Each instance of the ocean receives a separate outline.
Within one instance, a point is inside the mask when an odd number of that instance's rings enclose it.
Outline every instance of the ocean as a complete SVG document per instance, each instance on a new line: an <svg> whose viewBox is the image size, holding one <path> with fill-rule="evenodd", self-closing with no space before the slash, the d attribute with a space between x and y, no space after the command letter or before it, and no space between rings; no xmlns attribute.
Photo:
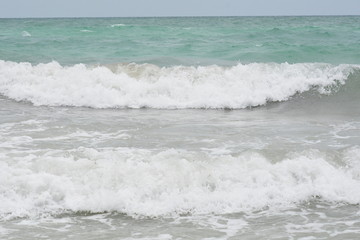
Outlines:
<svg viewBox="0 0 360 240"><path fill-rule="evenodd" d="M360 239L360 16L309 16L304 17L217 17L0 19L0 239L121 239L132 240L299 239Z"/></svg>

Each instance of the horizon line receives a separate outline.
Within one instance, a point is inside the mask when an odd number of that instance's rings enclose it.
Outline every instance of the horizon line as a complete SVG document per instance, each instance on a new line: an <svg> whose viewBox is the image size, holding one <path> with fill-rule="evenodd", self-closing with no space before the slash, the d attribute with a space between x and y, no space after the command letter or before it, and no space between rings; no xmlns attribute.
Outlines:
<svg viewBox="0 0 360 240"><path fill-rule="evenodd" d="M194 18L199 17L197 18L206 17L330 17L332 16L343 17L360 16L360 14L307 14L303 15L187 15L161 16L57 16L49 17L45 16L31 17L28 16L24 17L0 17L0 19L61 19L70 18L68 19L75 18L129 18Z"/></svg>

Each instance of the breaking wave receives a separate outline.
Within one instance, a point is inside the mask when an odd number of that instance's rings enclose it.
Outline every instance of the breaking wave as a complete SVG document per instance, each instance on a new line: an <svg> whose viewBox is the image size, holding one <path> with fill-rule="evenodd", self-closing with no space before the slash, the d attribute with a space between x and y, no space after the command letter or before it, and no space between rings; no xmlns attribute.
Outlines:
<svg viewBox="0 0 360 240"><path fill-rule="evenodd" d="M358 161L360 154L359 146L343 150L341 154L342 161L346 162L346 167L330 163L325 154L315 151L293 153L276 164L259 153L249 151L238 156L224 155L217 156L204 153L173 149L162 151L123 148L107 149L80 148L67 151L52 151L41 154L31 154L24 158L22 154L5 156L0 163L0 220L16 217L35 217L42 214L57 214L67 212L109 212L114 211L134 216L162 216L183 214L232 213L270 208L284 208L315 199L325 201L352 204L360 204L359 177L359 166Z"/></svg>
<svg viewBox="0 0 360 240"><path fill-rule="evenodd" d="M220 108L239 109L264 105L268 102L277 102L286 101L295 95L310 91L316 91L320 94L330 94L344 84L351 74L358 70L360 66L347 64L335 65L320 63L305 63L291 64L263 63L239 64L228 67L214 65L206 66L181 66L161 67L150 64L127 63L92 66L81 64L70 66L62 66L56 62L34 65L27 63L19 63L0 60L0 94L16 101L28 101L37 106L43 105L52 106L70 106L100 108L147 108L170 109L199 108Z"/></svg>

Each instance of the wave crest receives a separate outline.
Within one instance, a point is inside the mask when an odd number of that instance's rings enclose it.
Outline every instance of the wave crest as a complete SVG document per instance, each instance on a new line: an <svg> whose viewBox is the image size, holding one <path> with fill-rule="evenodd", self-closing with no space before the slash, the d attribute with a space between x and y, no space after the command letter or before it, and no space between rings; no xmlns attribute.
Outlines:
<svg viewBox="0 0 360 240"><path fill-rule="evenodd" d="M256 152L249 152L236 157L229 155L214 156L205 153L171 149L159 152L151 150L120 148L110 150L106 149L80 148L65 152L49 152L38 156L31 154L25 158L22 154L5 159L6 161L0 162L0 201L0 220L18 217L35 217L39 214L56 214L68 211L75 212L83 211L95 213L113 211L124 213L133 216L162 216L184 214L233 213L258 210L266 208L287 208L299 203L319 198L325 201L354 204L360 204L360 192L353 190L359 187L359 167L356 163L360 153L359 146L340 153L342 157L347 160L347 168L330 164L322 152L314 151L291 153L288 158L276 163Z"/></svg>
<svg viewBox="0 0 360 240"><path fill-rule="evenodd" d="M321 94L329 94L333 86L342 85L353 71L359 67L355 65L334 65L319 63L280 64L274 63L262 63L240 64L228 67L214 65L208 66L183 66L161 67L150 64L137 64L133 63L115 64L100 66L87 66L83 64L78 64L71 66L62 66L56 62L34 65L27 63L17 63L0 60L0 93L9 98L19 101L29 101L35 105L92 107L97 108L144 108L142 107L165 109L200 108L223 108L238 109L263 105L268 102L285 101L296 94L315 89Z"/></svg>

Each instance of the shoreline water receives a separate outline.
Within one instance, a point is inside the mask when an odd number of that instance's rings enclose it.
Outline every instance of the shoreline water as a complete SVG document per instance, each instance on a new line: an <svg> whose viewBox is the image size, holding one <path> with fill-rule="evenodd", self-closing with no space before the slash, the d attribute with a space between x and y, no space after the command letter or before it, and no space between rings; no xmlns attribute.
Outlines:
<svg viewBox="0 0 360 240"><path fill-rule="evenodd" d="M360 77L359 63L360 17L310 17L292 18L274 17L265 22L260 18L200 18L175 19L171 18L82 19L0 20L0 201L0 238L9 239L175 239L357 239L360 233L359 209L360 197L360 111L359 107Z"/></svg>

